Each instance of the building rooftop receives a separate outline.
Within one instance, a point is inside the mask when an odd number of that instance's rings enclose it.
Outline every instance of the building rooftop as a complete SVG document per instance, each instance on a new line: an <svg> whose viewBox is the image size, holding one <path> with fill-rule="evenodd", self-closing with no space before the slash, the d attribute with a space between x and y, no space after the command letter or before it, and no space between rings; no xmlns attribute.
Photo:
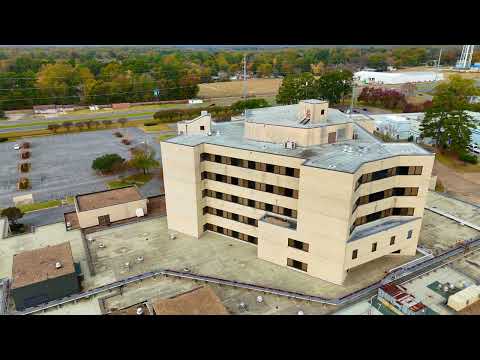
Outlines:
<svg viewBox="0 0 480 360"><path fill-rule="evenodd" d="M113 312L108 313L108 315L153 315L150 311L149 307L145 304L138 304L123 309L117 310L111 311ZM141 314L137 313L139 308L143 309L142 310Z"/></svg>
<svg viewBox="0 0 480 360"><path fill-rule="evenodd" d="M12 289L22 287L75 272L71 247L69 242L59 244L29 251L14 255L13 259L12 274ZM56 266L58 261L62 266L57 270Z"/></svg>
<svg viewBox="0 0 480 360"><path fill-rule="evenodd" d="M158 298L151 301L156 315L228 315L229 313L215 293L209 286L204 286L168 299L164 299Z"/></svg>
<svg viewBox="0 0 480 360"><path fill-rule="evenodd" d="M109 190L78 195L75 197L78 207L79 212L92 210L139 200L143 199L138 190L136 186L130 186L117 189Z"/></svg>
<svg viewBox="0 0 480 360"><path fill-rule="evenodd" d="M433 154L413 143L384 143L376 138L357 123L356 119L368 120L368 118L358 117L350 117L335 109L328 109L326 124L299 125L297 115L298 105L287 105L253 110L247 116L247 121L275 124L281 126L310 127L323 126L335 123L343 123L352 122L359 139L339 141L333 144L316 145L305 147L298 146L294 149L286 149L283 143L274 143L251 140L244 137L245 120L241 121L218 123L212 122L212 135L202 134L182 135L166 140L166 142L190 146L194 146L204 143L278 155L305 159L304 165L338 171L353 173L364 163L401 155L420 155L433 156Z"/></svg>
<svg viewBox="0 0 480 360"><path fill-rule="evenodd" d="M373 223L368 223L361 225L357 226L352 233L348 241L351 242L371 235L377 233L385 231L390 229L419 219L419 217L406 217L408 218L397 216L399 217L394 216L378 220Z"/></svg>

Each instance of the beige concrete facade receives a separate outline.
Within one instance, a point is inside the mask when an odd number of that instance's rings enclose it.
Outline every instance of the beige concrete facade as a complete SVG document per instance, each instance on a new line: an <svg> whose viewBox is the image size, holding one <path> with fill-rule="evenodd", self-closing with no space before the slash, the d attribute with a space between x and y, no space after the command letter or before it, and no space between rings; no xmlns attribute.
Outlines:
<svg viewBox="0 0 480 360"><path fill-rule="evenodd" d="M257 244L257 254L259 258L309 274L336 284L342 284L349 269L389 254L415 255L434 157L424 154L416 156L400 154L386 158L362 163L352 172L321 168L306 164L305 158L249 150L209 143L186 145L167 141L161 143L169 229L197 237L210 230ZM300 131L320 130L327 134L342 126L349 128L345 136L352 139L354 124L334 124L319 128L299 129L270 125L270 129L278 141L286 141L285 130ZM391 168L399 168L398 174L358 185L359 178L368 173L378 173ZM358 198L381 193L386 197L355 206ZM250 141L256 131L245 121L244 136ZM316 144L326 144L324 136L308 138L304 140ZM415 189L415 195L399 195L402 189ZM414 175L415 167L421 167L421 174ZM275 166L274 171L268 171L266 163ZM272 222L266 220L266 215L277 220ZM413 173L404 176L405 171ZM240 184L233 183L236 178Z"/></svg>
<svg viewBox="0 0 480 360"><path fill-rule="evenodd" d="M211 115L203 112L200 116L192 120L182 121L177 123L177 132L179 135L200 134L206 134L210 133L211 129Z"/></svg>
<svg viewBox="0 0 480 360"><path fill-rule="evenodd" d="M98 193L86 194L75 197L75 206L80 228L86 228L94 226L101 225L101 217L108 217L108 223L112 223L118 221L133 218L138 216L137 211L142 208L143 215L146 215L148 211L147 207L148 199L141 198L136 188L132 188L132 192L138 193L138 199L128 201L127 199L122 200L123 194L121 193L126 188L118 189L103 191ZM92 205L83 210L79 204L79 197L83 196L88 196L89 203L86 205ZM106 200L113 200L111 206ZM98 201L97 200L97 194L99 194ZM112 194L111 196L107 195L110 193Z"/></svg>

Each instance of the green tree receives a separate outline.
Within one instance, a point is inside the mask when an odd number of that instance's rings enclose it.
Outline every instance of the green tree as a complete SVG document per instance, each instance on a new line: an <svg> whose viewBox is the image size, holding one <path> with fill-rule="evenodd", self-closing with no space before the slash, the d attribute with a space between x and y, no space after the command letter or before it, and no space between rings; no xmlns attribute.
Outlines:
<svg viewBox="0 0 480 360"><path fill-rule="evenodd" d="M0 214L3 217L7 217L7 218L11 225L17 225L17 220L18 220L23 217L23 213L22 212L19 208L15 207L9 207L4 209L3 209Z"/></svg>
<svg viewBox="0 0 480 360"><path fill-rule="evenodd" d="M268 107L269 103L264 99L249 99L247 100L240 100L232 104L231 107L232 110L238 110L242 111L246 109L252 109L257 108Z"/></svg>
<svg viewBox="0 0 480 360"><path fill-rule="evenodd" d="M155 158L155 150L151 147L146 145L141 147L135 148L132 152L132 157L130 161L130 165L135 168L143 171L144 174L148 174L149 170L159 166L159 162Z"/></svg>
<svg viewBox="0 0 480 360"><path fill-rule="evenodd" d="M329 101L330 104L337 104L344 99L345 95L350 94L352 90L353 74L348 70L338 70L334 71L330 71L319 78L316 82L318 89L318 93L319 97L323 98Z"/></svg>
<svg viewBox="0 0 480 360"><path fill-rule="evenodd" d="M95 159L92 163L92 169L104 173L112 172L120 168L123 164L125 160L117 154L106 154Z"/></svg>
<svg viewBox="0 0 480 360"><path fill-rule="evenodd" d="M475 124L470 116L466 112L469 108L468 100L470 96L477 94L478 91L473 80L465 79L458 75L453 75L448 81L437 86L435 90L431 108L427 109L420 128L423 137L431 137L435 142L436 147L441 146L445 148L449 147L458 153L464 152L471 139L471 131L475 128Z"/></svg>
<svg viewBox="0 0 480 360"><path fill-rule="evenodd" d="M293 104L297 103L301 100L318 97L317 91L315 88L315 79L311 73L303 73L298 75L294 74L289 75L284 78L278 92L276 99L277 103L282 104Z"/></svg>
<svg viewBox="0 0 480 360"><path fill-rule="evenodd" d="M4 119L6 116L4 110L3 111L0 107L0 119Z"/></svg>

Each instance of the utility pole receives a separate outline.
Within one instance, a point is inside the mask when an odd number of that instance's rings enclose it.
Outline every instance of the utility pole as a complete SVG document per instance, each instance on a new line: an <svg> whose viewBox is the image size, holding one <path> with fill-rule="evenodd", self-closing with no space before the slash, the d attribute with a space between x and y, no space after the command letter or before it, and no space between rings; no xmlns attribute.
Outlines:
<svg viewBox="0 0 480 360"><path fill-rule="evenodd" d="M353 110L354 101L355 93L355 82L353 82L352 87L352 91L351 104L350 109L349 118L351 118Z"/></svg>
<svg viewBox="0 0 480 360"><path fill-rule="evenodd" d="M247 75L246 58L246 54L244 54L243 65L243 76L244 80L243 87L243 98L246 105L247 92ZM245 105L244 113L244 117L246 121L247 115L247 110Z"/></svg>
<svg viewBox="0 0 480 360"><path fill-rule="evenodd" d="M244 80L243 93L244 100L246 100L247 94L247 75L246 70L247 72L246 61L246 54L244 55L243 66L243 76Z"/></svg>

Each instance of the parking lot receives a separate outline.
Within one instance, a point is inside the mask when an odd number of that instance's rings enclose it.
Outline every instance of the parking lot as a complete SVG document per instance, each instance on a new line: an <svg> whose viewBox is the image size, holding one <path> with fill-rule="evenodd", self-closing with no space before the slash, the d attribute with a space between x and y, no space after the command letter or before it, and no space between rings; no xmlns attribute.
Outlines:
<svg viewBox="0 0 480 360"><path fill-rule="evenodd" d="M0 200L0 208L13 205L12 198L19 195L33 193L34 201L41 201L53 199L59 199L81 193L97 191L106 189L106 180L116 178L116 176L104 177L97 176L91 168L92 161L97 157L109 153L116 153L125 158L130 158L128 149L146 141L155 148L157 159L161 159L160 146L154 139L153 135L146 134L138 128L126 128L121 129L87 132L25 139L31 144L31 158L25 161L31 162L31 170L24 175L30 179L31 185L31 190L23 191L16 191L16 183L21 175L17 168L20 161L19 151L13 149L14 143L10 142L0 143ZM121 132L133 142L129 147L121 143L121 139L112 135L117 130Z"/></svg>

